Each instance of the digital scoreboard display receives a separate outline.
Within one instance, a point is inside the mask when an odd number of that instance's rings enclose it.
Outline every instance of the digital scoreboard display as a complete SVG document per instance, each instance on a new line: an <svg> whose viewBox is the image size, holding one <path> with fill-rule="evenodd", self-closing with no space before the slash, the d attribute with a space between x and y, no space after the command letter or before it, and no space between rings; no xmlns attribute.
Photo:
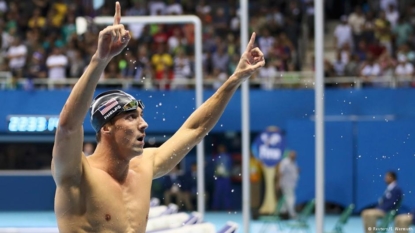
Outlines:
<svg viewBox="0 0 415 233"><path fill-rule="evenodd" d="M59 116L54 116L32 115L11 115L7 117L7 132L28 133L52 133L56 130L59 120Z"/></svg>

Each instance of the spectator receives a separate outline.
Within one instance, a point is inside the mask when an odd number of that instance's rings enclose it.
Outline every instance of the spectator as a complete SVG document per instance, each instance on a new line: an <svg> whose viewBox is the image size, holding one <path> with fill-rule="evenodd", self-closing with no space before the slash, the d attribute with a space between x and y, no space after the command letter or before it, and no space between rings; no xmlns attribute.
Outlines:
<svg viewBox="0 0 415 233"><path fill-rule="evenodd" d="M76 17L80 16L113 15L112 5L106 3L96 11L92 9L92 2L79 0L69 3L63 0L11 1L0 0L0 24L1 44L4 60L0 59L0 69L12 72L21 76L28 74L31 78L40 77L35 70L42 66L46 66L46 59L39 60L31 57L38 49L40 45L44 50L43 58L54 56L53 47L59 47L68 60L65 75L72 77L79 76L80 70L85 70L85 61L91 59L96 47L97 34L95 26L88 27L87 31L81 35L76 34ZM148 2L140 0L126 0L122 4L130 7L125 11L125 15L144 15L189 14L196 14L201 17L203 24L203 51L207 61L204 72L208 75L212 75L215 68L220 69L220 74L229 72L235 64L230 61L232 57L239 57L240 18L237 4L231 3L225 7L219 4L202 1L195 3L191 1L182 2L174 0L152 0ZM174 75L173 62L177 57L177 50L184 50L188 57L191 72L190 76L194 75L193 65L194 25L190 24L180 25L161 25L129 24L128 29L134 38L129 46L132 51L136 51L135 42L150 49L148 53L140 57L141 61L152 60L154 51L159 51L159 46L163 47L163 53L169 53L171 60L171 64L161 68L160 64L156 66L141 65L137 59L134 69L134 79L140 79L144 76L143 72L155 78L145 80L165 80L167 84ZM255 28L265 28L274 40L279 40L279 52L275 57L275 51L270 53L271 59L278 61L278 70L286 70L289 63L293 63L296 69L300 68L301 62L297 54L300 35L301 15L301 8L296 1L284 4L271 4L261 7L258 15L252 15L251 25ZM21 37L21 44L26 47L25 56L28 64L22 59L23 65L17 73L15 68L6 66L10 61L6 59L15 37ZM120 78L121 72L126 72L126 63L122 61L112 66L103 73L102 77ZM310 1L309 13L313 11L312 1Z"/></svg>
<svg viewBox="0 0 415 233"><path fill-rule="evenodd" d="M184 180L182 172L179 169L178 165L172 169L168 175L164 177L164 181L165 185L163 186L167 189L164 192L164 199L165 205L168 205L173 202L171 200L173 196L176 200L176 204L180 206L179 207L184 205L187 210L193 209L189 196L185 194L184 190L181 188L183 180Z"/></svg>
<svg viewBox="0 0 415 233"><path fill-rule="evenodd" d="M396 64L396 60L393 58L391 56L386 50L378 59L378 62L382 71L382 75L383 77L388 79L388 81L392 81L391 80L390 78L393 76Z"/></svg>
<svg viewBox="0 0 415 233"><path fill-rule="evenodd" d="M195 162L191 164L190 172L188 172L183 176L183 180L181 189L183 190L183 196L185 200L190 200L187 206L189 212L190 211L194 211L195 209L194 210L193 200L197 199L198 192L197 185L197 163Z"/></svg>
<svg viewBox="0 0 415 233"><path fill-rule="evenodd" d="M351 26L352 30L353 40L353 44L357 45L360 41L362 38L363 31L365 22L365 17L362 11L361 7L356 6L355 11L349 16L348 20L348 24Z"/></svg>
<svg viewBox="0 0 415 233"><path fill-rule="evenodd" d="M174 75L173 80L171 85L171 89L187 89L187 82L189 79L191 75L190 61L186 55L183 50L177 50L177 55L174 59Z"/></svg>
<svg viewBox="0 0 415 233"><path fill-rule="evenodd" d="M358 57L360 61L364 61L366 60L367 52L368 54L368 49L367 44L365 40L361 40L358 45L354 54Z"/></svg>
<svg viewBox="0 0 415 233"><path fill-rule="evenodd" d="M9 67L15 77L19 78L23 76L22 75L23 69L26 63L27 53L27 47L23 44L21 42L21 38L19 37L15 37L13 43L10 47L7 53L7 57L9 61Z"/></svg>
<svg viewBox="0 0 415 233"><path fill-rule="evenodd" d="M376 86L376 81L378 81L378 78L381 74L381 69L380 65L376 62L372 54L369 54L367 60L362 66L360 73L363 83L366 86Z"/></svg>
<svg viewBox="0 0 415 233"><path fill-rule="evenodd" d="M168 38L168 47L169 51L171 54L175 54L177 48L185 49L184 48L184 46L182 46L187 44L187 43L186 39L183 36L180 28L179 27L175 27L173 30L173 34Z"/></svg>
<svg viewBox="0 0 415 233"><path fill-rule="evenodd" d="M164 15L166 10L166 4L161 0L150 0L148 4L150 12L150 15Z"/></svg>
<svg viewBox="0 0 415 233"><path fill-rule="evenodd" d="M168 15L179 15L183 14L183 12L182 5L178 2L174 0L168 0L168 5L167 5L165 13Z"/></svg>
<svg viewBox="0 0 415 233"><path fill-rule="evenodd" d="M107 80L120 79L121 77L120 71L115 59L109 63L104 72L103 79L103 80Z"/></svg>
<svg viewBox="0 0 415 233"><path fill-rule="evenodd" d="M385 181L387 185L385 192L381 198L380 198L376 207L371 209L367 209L363 211L361 215L364 225L364 232L369 233L372 228L376 227L376 223L377 219L384 217L387 212L396 209L402 198L402 189L398 186L396 173L392 171L388 171L385 176Z"/></svg>
<svg viewBox="0 0 415 233"><path fill-rule="evenodd" d="M399 6L398 5L398 4L397 0L380 0L380 6L382 11L386 11L392 4L395 7Z"/></svg>
<svg viewBox="0 0 415 233"><path fill-rule="evenodd" d="M261 197L262 183L262 167L260 161L258 161L251 153L250 160L250 186L251 206L251 210L252 208L254 218L260 207L262 199Z"/></svg>
<svg viewBox="0 0 415 233"><path fill-rule="evenodd" d="M219 45L217 51L212 55L213 69L218 69L221 71L226 72L227 70L228 65L229 61L229 57L227 53L225 52L225 48L223 44Z"/></svg>
<svg viewBox="0 0 415 233"><path fill-rule="evenodd" d="M230 176L232 168L232 162L231 156L227 151L227 147L222 144L218 146L218 153L215 159L215 187L213 199L213 210L231 210L231 181Z"/></svg>
<svg viewBox="0 0 415 233"><path fill-rule="evenodd" d="M275 41L274 37L271 36L269 30L266 28L264 28L262 34L263 35L259 37L258 42L259 47L263 53L265 58L268 58L268 55L273 46L273 45Z"/></svg>
<svg viewBox="0 0 415 233"><path fill-rule="evenodd" d="M47 68L45 65L44 60L44 56L41 52L37 51L35 52L34 52L29 62L28 67L28 71L26 75L28 78L32 80L33 79L46 78L47 76Z"/></svg>
<svg viewBox="0 0 415 233"><path fill-rule="evenodd" d="M225 14L225 10L221 7L220 7L216 9L215 15L212 22L215 29L215 34L221 37L224 37L227 33L229 29L228 21L229 21L226 15Z"/></svg>
<svg viewBox="0 0 415 233"><path fill-rule="evenodd" d="M263 90L272 90L274 87L275 81L277 77L278 73L278 72L275 66L275 62L269 61L268 61L264 67L258 72L258 77L260 80L260 85Z"/></svg>
<svg viewBox="0 0 415 233"><path fill-rule="evenodd" d="M359 75L358 71L359 67L359 57L356 55L352 55L348 63L346 64L345 69L345 76L350 77L354 77Z"/></svg>
<svg viewBox="0 0 415 233"><path fill-rule="evenodd" d="M350 47L353 47L352 30L350 26L347 22L347 16L342 16L341 19L341 24L337 25L337 26L335 29L334 35L335 39L335 48L340 49L345 44L349 44Z"/></svg>
<svg viewBox="0 0 415 233"><path fill-rule="evenodd" d="M381 11L379 16L380 17L375 20L375 36L378 41L384 46L389 53L392 53L392 48L391 39L392 41L391 34L391 24L386 18L385 12Z"/></svg>
<svg viewBox="0 0 415 233"><path fill-rule="evenodd" d="M133 80L135 76L137 71L137 64L136 66L137 59L134 55L131 50L127 50L124 57L120 62L120 63L119 67L121 68L121 74L123 78L129 79Z"/></svg>
<svg viewBox="0 0 415 233"><path fill-rule="evenodd" d="M163 80L168 81L166 80L171 80L170 74L171 72L171 68L173 64L173 59L171 55L165 50L165 47L162 43L158 48L157 53L152 56L151 59L151 63L154 68L156 81L157 80Z"/></svg>
<svg viewBox="0 0 415 233"><path fill-rule="evenodd" d="M398 56L398 62L399 62L394 71L394 73L400 84L407 87L412 80L414 76L415 73L413 64L412 64L406 60L408 59L403 55L402 54Z"/></svg>
<svg viewBox="0 0 415 233"><path fill-rule="evenodd" d="M297 215L295 209L295 199L296 201L295 191L297 184L299 176L299 170L298 166L296 162L296 155L297 155L295 151L290 151L287 156L281 162L279 166L279 184L282 192L285 197L285 202L283 207L282 212L288 212L290 218L295 218Z"/></svg>
<svg viewBox="0 0 415 233"><path fill-rule="evenodd" d="M46 22L45 18L41 15L41 10L40 8L36 8L33 12L33 16L29 19L28 23L28 27L32 29L35 28L42 28L44 27Z"/></svg>
<svg viewBox="0 0 415 233"><path fill-rule="evenodd" d="M398 50L397 55L399 57L401 55L405 56L408 61L412 63L415 63L415 51L411 49L408 43L404 43L406 44L401 45Z"/></svg>
<svg viewBox="0 0 415 233"><path fill-rule="evenodd" d="M342 57L340 52L338 52L337 55L336 59L333 63L333 67L336 76L340 77L344 76L345 72L345 68L346 64L343 60L342 62Z"/></svg>
<svg viewBox="0 0 415 233"><path fill-rule="evenodd" d="M74 57L74 59L70 62L69 67L69 76L73 78L77 78L82 76L83 70L86 65L86 64L82 56L82 54L80 50L75 50Z"/></svg>
<svg viewBox="0 0 415 233"><path fill-rule="evenodd" d="M414 209L409 213L403 213L396 216L394 220L395 233L408 233L410 229L411 225L415 225L415 209Z"/></svg>
<svg viewBox="0 0 415 233"><path fill-rule="evenodd" d="M366 18L365 22L363 26L362 33L363 38L367 43L371 43L375 38L375 21L373 12L367 12L366 14Z"/></svg>
<svg viewBox="0 0 415 233"><path fill-rule="evenodd" d="M52 54L47 58L46 63L48 70L48 77L49 79L54 81L59 80L64 80L66 77L66 68L68 64L68 60L66 56L62 54L61 49L56 47L53 50Z"/></svg>
<svg viewBox="0 0 415 233"><path fill-rule="evenodd" d="M126 15L129 16L143 16L147 14L147 12L146 8L143 3L143 0L133 0L133 7L129 8L126 12Z"/></svg>
<svg viewBox="0 0 415 233"><path fill-rule="evenodd" d="M396 38L396 46L399 47L405 43L407 43L410 37L410 36L413 32L413 28L409 22L405 20L405 18L401 16L398 21L397 25L396 26L393 30L394 35Z"/></svg>
<svg viewBox="0 0 415 233"><path fill-rule="evenodd" d="M392 30L394 29L397 23L400 16L400 15L395 5L391 4L390 4L385 12L386 19L389 21Z"/></svg>

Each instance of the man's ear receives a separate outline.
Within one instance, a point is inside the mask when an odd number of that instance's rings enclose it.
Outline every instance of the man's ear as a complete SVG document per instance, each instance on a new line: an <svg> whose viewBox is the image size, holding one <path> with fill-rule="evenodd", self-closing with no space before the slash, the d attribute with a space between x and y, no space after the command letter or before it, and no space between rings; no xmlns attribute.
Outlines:
<svg viewBox="0 0 415 233"><path fill-rule="evenodd" d="M106 124L101 128L102 132L102 133L106 134L110 134L111 132L113 127L111 126L113 125L106 123L108 124Z"/></svg>

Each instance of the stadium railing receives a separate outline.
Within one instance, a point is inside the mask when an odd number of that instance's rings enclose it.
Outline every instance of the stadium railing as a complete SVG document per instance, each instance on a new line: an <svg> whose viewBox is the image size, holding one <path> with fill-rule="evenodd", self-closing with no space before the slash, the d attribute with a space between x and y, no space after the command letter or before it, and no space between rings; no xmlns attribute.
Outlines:
<svg viewBox="0 0 415 233"><path fill-rule="evenodd" d="M180 85L185 85L192 89L195 85L195 79L187 79L178 83L173 80L157 80L150 77L138 80L128 79L104 79L99 81L98 87L114 87L126 89L133 87L147 89L164 89L162 87L166 87L173 84ZM15 89L16 86L25 87L29 85L36 89L54 89L58 86L71 86L75 84L79 78L66 78L62 80L51 80L47 78L41 79L29 79L27 78L13 79L11 72L0 72L0 90L11 89ZM314 71L303 71L301 72L280 72L277 76L272 78L272 89L287 88L293 88L314 89ZM383 87L396 88L402 86L410 86L412 82L415 84L415 77L405 77L383 76L372 79L371 83ZM360 77L346 77L325 77L325 84L329 85L354 88L361 89L365 81ZM250 78L250 85L259 87L265 82L259 78ZM213 79L204 79L203 83L209 90L210 86L221 81ZM284 77L297 77L293 79L287 78Z"/></svg>

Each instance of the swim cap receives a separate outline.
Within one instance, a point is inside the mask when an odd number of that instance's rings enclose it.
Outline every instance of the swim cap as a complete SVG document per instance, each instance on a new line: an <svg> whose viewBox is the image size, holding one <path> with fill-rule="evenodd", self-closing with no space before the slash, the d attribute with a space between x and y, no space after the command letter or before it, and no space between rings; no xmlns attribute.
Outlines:
<svg viewBox="0 0 415 233"><path fill-rule="evenodd" d="M91 118L91 122L92 126L97 133L100 129L100 128L121 112L125 112L135 110L139 107L144 110L144 106L141 100L137 100L131 95L119 90L110 90L102 93L95 97L92 103L90 108Z"/></svg>

